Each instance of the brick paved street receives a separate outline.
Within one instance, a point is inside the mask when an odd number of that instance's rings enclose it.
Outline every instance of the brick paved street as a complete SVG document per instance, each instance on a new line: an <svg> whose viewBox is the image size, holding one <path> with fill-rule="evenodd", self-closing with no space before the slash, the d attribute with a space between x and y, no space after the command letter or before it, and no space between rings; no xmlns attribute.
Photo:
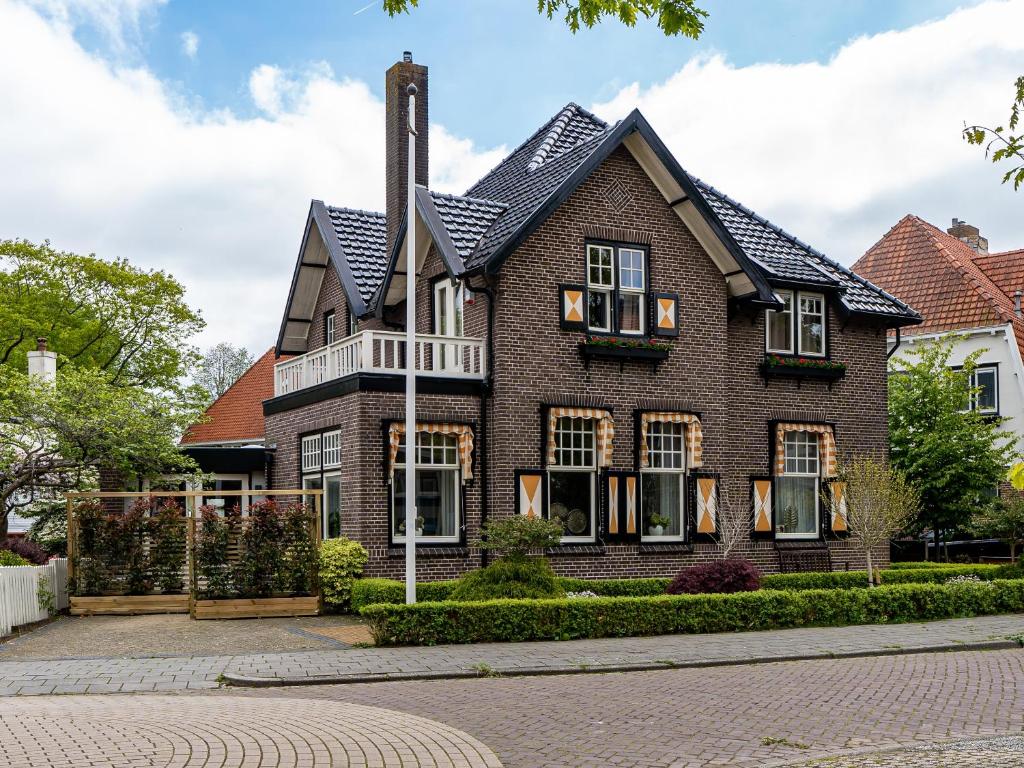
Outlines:
<svg viewBox="0 0 1024 768"><path fill-rule="evenodd" d="M988 768L992 766L1024 766L1024 736L1011 737L988 739L971 739L906 750L894 750L878 753L816 760L793 768Z"/></svg>

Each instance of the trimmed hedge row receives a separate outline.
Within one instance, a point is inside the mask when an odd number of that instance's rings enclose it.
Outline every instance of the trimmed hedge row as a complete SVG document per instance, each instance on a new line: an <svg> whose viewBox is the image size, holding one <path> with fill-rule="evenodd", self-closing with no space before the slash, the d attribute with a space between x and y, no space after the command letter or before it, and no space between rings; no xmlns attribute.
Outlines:
<svg viewBox="0 0 1024 768"><path fill-rule="evenodd" d="M868 589L785 591L766 590L725 594L542 600L501 600L473 603L427 602L410 605L377 604L361 609L378 646L456 644L487 642L504 642L764 630L796 627L905 622L1024 611L1024 580L999 580L985 583L945 584L901 584Z"/></svg>
<svg viewBox="0 0 1024 768"><path fill-rule="evenodd" d="M889 570L916 570L926 568L943 568L954 564L935 561L902 561L900 562L890 562Z"/></svg>

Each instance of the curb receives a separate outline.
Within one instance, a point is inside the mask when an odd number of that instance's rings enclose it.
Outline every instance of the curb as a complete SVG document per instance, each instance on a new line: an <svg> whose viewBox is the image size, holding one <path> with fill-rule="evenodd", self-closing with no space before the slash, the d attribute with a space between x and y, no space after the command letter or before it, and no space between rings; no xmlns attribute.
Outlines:
<svg viewBox="0 0 1024 768"><path fill-rule="evenodd" d="M222 674L222 681L229 686L256 688L316 685L472 679L502 677L523 677L649 671L676 669L739 666L798 661L896 656L965 651L983 651L1021 649L1023 644L1014 640L998 640L973 643L959 643L901 648L882 648L858 651L816 653L714 660L678 661L658 661L634 663L573 665L569 666L496 668L487 672L481 672L474 669L457 669L431 672L375 673L298 677L255 677L227 672Z"/></svg>

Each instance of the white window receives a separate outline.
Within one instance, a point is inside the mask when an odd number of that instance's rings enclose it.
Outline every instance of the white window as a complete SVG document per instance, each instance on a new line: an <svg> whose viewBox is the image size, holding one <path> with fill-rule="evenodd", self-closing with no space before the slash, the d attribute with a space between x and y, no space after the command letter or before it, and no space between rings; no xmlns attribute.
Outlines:
<svg viewBox="0 0 1024 768"><path fill-rule="evenodd" d="M604 245L587 244L588 329L592 331L638 335L644 334L646 327L645 317L646 275L646 252L642 249Z"/></svg>
<svg viewBox="0 0 1024 768"><path fill-rule="evenodd" d="M325 344L328 345L333 344L335 340L335 311L330 311L325 316Z"/></svg>
<svg viewBox="0 0 1024 768"><path fill-rule="evenodd" d="M459 542L461 502L460 470L456 435L419 432L416 441L416 505L417 523L416 540L430 542ZM405 542L405 512L406 496L405 477L406 445L404 435L396 456L392 486L392 535L395 542Z"/></svg>
<svg viewBox="0 0 1024 768"><path fill-rule="evenodd" d="M321 435L316 435L303 437L301 442L302 472L310 470L321 468Z"/></svg>
<svg viewBox="0 0 1024 768"><path fill-rule="evenodd" d="M818 538L819 489L819 477L820 469L818 434L801 431L791 431L784 434L784 473L776 478L776 533L778 538Z"/></svg>
<svg viewBox="0 0 1024 768"><path fill-rule="evenodd" d="M995 414L999 412L998 393L998 368L994 366L976 367L969 378L969 385L972 391L970 396L969 405L970 409L978 411L984 414Z"/></svg>
<svg viewBox="0 0 1024 768"><path fill-rule="evenodd" d="M684 535L685 505L685 427L682 423L652 422L648 425L645 448L649 464L642 472L642 538L650 540L682 540Z"/></svg>
<svg viewBox="0 0 1024 768"><path fill-rule="evenodd" d="M305 476L302 479L302 488L305 490L323 490L323 482L322 475L318 473ZM308 495L303 497L303 502L310 513L315 512L318 508L318 503L316 495ZM321 495L319 505L322 516L323 512L323 498ZM323 536L323 528L321 532Z"/></svg>
<svg viewBox="0 0 1024 768"><path fill-rule="evenodd" d="M341 462L341 431L323 432L322 439L323 456L322 459L323 467L328 468L340 466Z"/></svg>
<svg viewBox="0 0 1024 768"><path fill-rule="evenodd" d="M323 480L324 494L322 500L321 519L321 536L325 539L338 538L341 534L341 473L324 474Z"/></svg>
<svg viewBox="0 0 1024 768"><path fill-rule="evenodd" d="M358 319L355 314L350 309L347 314L348 321L347 334L349 336L355 335L358 331Z"/></svg>
<svg viewBox="0 0 1024 768"><path fill-rule="evenodd" d="M796 354L810 356L825 356L825 321L826 305L824 295L818 293L796 292L780 290L777 294L784 304L783 309L778 311L768 310L766 314L766 351L781 354Z"/></svg>
<svg viewBox="0 0 1024 768"><path fill-rule="evenodd" d="M549 517L562 521L565 531L562 541L567 542L590 542L594 540L595 525L597 458L595 428L595 420L573 417L562 417L557 420L555 427L555 447L554 462L549 471Z"/></svg>
<svg viewBox="0 0 1024 768"><path fill-rule="evenodd" d="M454 284L449 280L443 279L434 283L434 326L436 334L440 336L459 337L464 336L464 291L461 283ZM441 371L461 371L463 362L458 345L439 343L434 347L435 364Z"/></svg>

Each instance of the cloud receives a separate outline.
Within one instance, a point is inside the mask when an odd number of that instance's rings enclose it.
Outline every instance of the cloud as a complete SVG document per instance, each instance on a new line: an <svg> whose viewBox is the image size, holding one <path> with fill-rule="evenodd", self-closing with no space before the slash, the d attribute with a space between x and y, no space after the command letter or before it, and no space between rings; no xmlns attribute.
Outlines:
<svg viewBox="0 0 1024 768"><path fill-rule="evenodd" d="M54 23L66 29L70 29L81 24L90 24L101 32L115 55L121 56L132 52L138 43L143 20L152 16L168 0L27 0L28 4Z"/></svg>
<svg viewBox="0 0 1024 768"><path fill-rule="evenodd" d="M199 36L194 32L190 30L181 34L181 49L183 54L191 60L195 60L197 56L200 42Z"/></svg>
<svg viewBox="0 0 1024 768"><path fill-rule="evenodd" d="M604 117L619 118L638 106L685 168L847 264L852 262L907 212L917 213L944 228L955 215L980 227L994 250L1024 246L1024 196L998 184L1002 174L959 136L965 120L1004 122L1012 100L1012 82L1022 72L1024 3L989 2L916 27L851 40L827 63L764 64L736 67L720 54L692 59L665 81L647 87L634 83L593 109Z"/></svg>

